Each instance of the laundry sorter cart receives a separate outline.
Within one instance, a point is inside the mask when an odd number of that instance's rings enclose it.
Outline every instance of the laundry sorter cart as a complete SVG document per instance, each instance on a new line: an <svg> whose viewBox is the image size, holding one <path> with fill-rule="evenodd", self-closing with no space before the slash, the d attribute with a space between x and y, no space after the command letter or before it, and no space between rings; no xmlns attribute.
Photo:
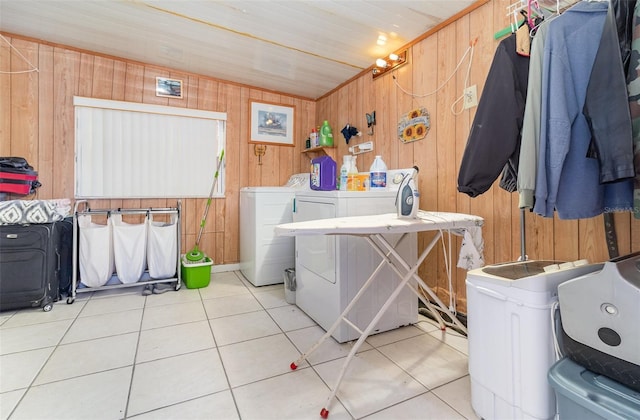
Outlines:
<svg viewBox="0 0 640 420"><path fill-rule="evenodd" d="M91 209L86 200L76 201L73 217L73 253L72 260L73 270L71 291L66 303L73 303L78 293L162 283L175 283L175 291L179 290L181 286L180 252L181 234L180 226L181 202L177 200L176 207L160 208L122 209ZM137 215L146 217L143 224L129 224L121 220L124 215ZM168 215L170 223L153 222L153 215ZM106 217L107 224L95 224L90 219L95 216ZM120 271L112 250L120 247ZM169 250L164 256L157 253ZM125 234L119 236L120 231ZM140 231L139 235L134 231Z"/></svg>

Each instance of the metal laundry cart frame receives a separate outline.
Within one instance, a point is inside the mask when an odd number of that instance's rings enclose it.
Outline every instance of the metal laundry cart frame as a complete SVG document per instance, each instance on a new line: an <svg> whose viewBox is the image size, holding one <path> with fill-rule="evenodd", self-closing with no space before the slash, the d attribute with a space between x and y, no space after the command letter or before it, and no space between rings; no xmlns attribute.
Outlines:
<svg viewBox="0 0 640 420"><path fill-rule="evenodd" d="M161 283L169 283L176 282L175 291L179 290L181 286L181 264L180 260L181 254L181 223L180 219L181 211L181 201L177 200L176 207L160 208L132 209L91 209L87 200L80 200L75 202L73 217L73 242L72 265L72 282L70 295L67 299L67 304L72 304L75 300L77 293L91 292L110 289L132 287ZM78 288L79 281L78 279L79 263L78 259L79 241L78 215L104 215L108 216L112 214L136 214L140 215L157 214L176 214L176 239L177 243L176 276L162 279L152 279L126 284L109 284L97 287L88 287Z"/></svg>
<svg viewBox="0 0 640 420"><path fill-rule="evenodd" d="M447 326L439 312L446 314L459 329L466 333L466 328L420 277L417 273L419 267L446 231L461 236L467 228L482 226L484 221L481 217L456 213L433 212L419 211L416 219L398 218L395 213L376 215L334 218L284 224L275 227L275 234L285 236L314 235L352 235L364 237L367 241L382 258L382 260L338 318L326 333L308 350L289 366L294 370L316 350L333 332L343 321L360 333L360 337L352 347L342 367L337 380L320 413L321 417L326 419L329 414L329 408L336 395L351 360L389 307L404 287L409 287L436 317L442 330ZM346 317L349 312L372 282L386 263L402 278L366 328L362 331ZM434 230L436 234L412 266L395 250L394 246L385 238L384 234L402 234L400 241L409 233L425 232ZM436 304L431 303L414 287L408 282L413 279L426 291Z"/></svg>

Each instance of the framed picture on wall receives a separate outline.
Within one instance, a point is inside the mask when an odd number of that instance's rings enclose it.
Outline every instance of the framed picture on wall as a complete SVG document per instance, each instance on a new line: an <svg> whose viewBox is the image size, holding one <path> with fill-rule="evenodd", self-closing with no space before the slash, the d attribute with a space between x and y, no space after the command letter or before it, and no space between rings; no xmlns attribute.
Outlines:
<svg viewBox="0 0 640 420"><path fill-rule="evenodd" d="M163 77L156 77L156 96L162 97L177 98L183 98L182 81L183 80L165 78Z"/></svg>
<svg viewBox="0 0 640 420"><path fill-rule="evenodd" d="M295 107L291 106L250 100L250 143L254 143L271 144L287 146L294 146L294 115Z"/></svg>

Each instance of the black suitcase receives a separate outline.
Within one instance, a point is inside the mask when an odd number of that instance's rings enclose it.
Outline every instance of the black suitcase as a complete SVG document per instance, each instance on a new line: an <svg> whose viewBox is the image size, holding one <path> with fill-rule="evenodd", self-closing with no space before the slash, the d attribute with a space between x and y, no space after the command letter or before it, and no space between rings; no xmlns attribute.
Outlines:
<svg viewBox="0 0 640 420"><path fill-rule="evenodd" d="M73 225L65 221L55 223L20 225L6 225L0 226L0 311L28 307L41 307L46 311L51 310L55 301L60 297L60 283L61 268L66 267L67 272L66 276L70 278L71 254L72 245L68 241L72 239L69 228ZM69 288L70 284L65 278L63 287Z"/></svg>
<svg viewBox="0 0 640 420"><path fill-rule="evenodd" d="M72 264L73 240L73 217L68 217L56 223L57 234L56 247L56 252L58 260L58 271L59 293L59 298L71 296L72 280L72 275L73 271Z"/></svg>

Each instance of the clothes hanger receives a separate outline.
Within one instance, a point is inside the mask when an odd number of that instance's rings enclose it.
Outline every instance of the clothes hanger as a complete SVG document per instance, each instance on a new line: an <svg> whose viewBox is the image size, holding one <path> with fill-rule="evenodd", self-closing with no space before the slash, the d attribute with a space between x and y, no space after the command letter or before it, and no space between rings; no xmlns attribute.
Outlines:
<svg viewBox="0 0 640 420"><path fill-rule="evenodd" d="M560 1L558 0L554 3L556 3L555 11L551 11L545 7L539 7L538 11L540 17L536 23L531 27L530 32L531 37L535 36L535 34L539 26L545 21L549 21L555 18L561 14L560 7Z"/></svg>
<svg viewBox="0 0 640 420"><path fill-rule="evenodd" d="M516 53L521 56L530 57L531 39L529 21L532 21L527 14L523 8L520 12L526 19L526 23L523 23L520 27L516 32Z"/></svg>
<svg viewBox="0 0 640 420"><path fill-rule="evenodd" d="M540 15L540 8L538 3L537 0L528 0L527 5L527 21L530 28L531 28L536 25L535 24L532 11L532 5L534 6L536 14Z"/></svg>
<svg viewBox="0 0 640 420"><path fill-rule="evenodd" d="M526 4L525 0L520 0L520 1L513 3L506 7L507 11L506 15L509 19L509 25L494 34L494 39L499 39L509 34L515 33L515 31L527 20L525 19L517 20L517 12L527 5ZM510 20L513 16L513 21Z"/></svg>

